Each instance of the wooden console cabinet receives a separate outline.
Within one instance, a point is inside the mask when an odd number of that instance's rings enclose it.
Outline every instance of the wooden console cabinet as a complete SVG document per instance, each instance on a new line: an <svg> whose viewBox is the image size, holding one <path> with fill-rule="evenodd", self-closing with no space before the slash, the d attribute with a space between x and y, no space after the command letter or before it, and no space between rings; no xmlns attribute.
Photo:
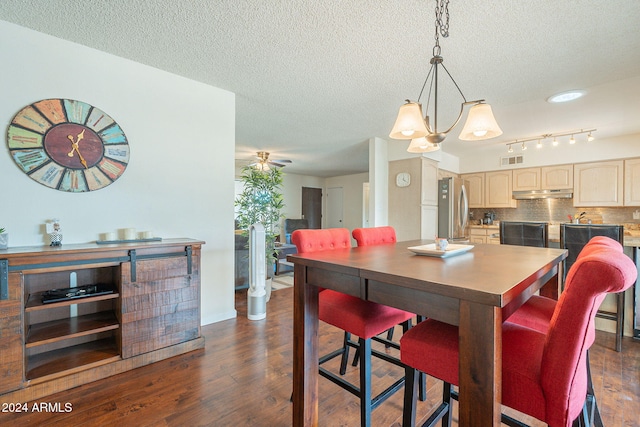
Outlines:
<svg viewBox="0 0 640 427"><path fill-rule="evenodd" d="M60 247L25 247L0 250L0 402L20 402L29 401L173 356L204 347L204 340L200 332L200 257L202 241L187 239L166 239L162 241L100 245L96 244L64 245ZM48 303L43 303L42 296L46 291L101 283L112 289L110 293Z"/></svg>

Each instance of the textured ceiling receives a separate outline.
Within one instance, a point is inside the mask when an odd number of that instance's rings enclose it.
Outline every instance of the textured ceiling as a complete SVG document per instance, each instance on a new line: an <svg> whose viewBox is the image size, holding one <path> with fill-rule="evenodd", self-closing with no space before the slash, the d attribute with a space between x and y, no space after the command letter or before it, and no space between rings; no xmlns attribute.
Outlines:
<svg viewBox="0 0 640 427"><path fill-rule="evenodd" d="M272 157L293 159L286 172L330 176L367 171L368 167L367 140L373 136L387 139L398 109L406 98L416 99L428 70L434 35L434 1L330 0L307 1L275 0L1 0L0 19L136 61L236 93L236 157L249 159L257 150L271 151ZM443 143L443 151L462 157L493 145L552 132L598 127L598 139L640 132L640 0L492 0L453 0L450 5L450 37L441 41L443 61L468 99L486 98L505 133L492 141L466 142L457 140L461 123ZM550 105L544 100L553 93L577 87L589 91L585 98L565 105ZM440 123L453 122L461 99L453 93L440 93Z"/></svg>

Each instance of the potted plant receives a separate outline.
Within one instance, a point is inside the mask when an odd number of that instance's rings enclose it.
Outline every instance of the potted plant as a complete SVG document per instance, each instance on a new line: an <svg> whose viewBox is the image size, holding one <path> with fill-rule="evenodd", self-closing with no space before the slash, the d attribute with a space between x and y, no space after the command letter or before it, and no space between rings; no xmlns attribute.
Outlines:
<svg viewBox="0 0 640 427"><path fill-rule="evenodd" d="M249 166L242 168L241 179L244 186L242 192L234 202L237 209L237 225L247 237L249 228L252 224L259 223L264 226L266 238L266 249L265 258L267 262L267 277L269 278L273 276L275 262L277 258L276 253L276 238L280 234L279 229L280 221L284 216L281 212L284 206L282 193L283 173L280 168L274 167L265 171Z"/></svg>
<svg viewBox="0 0 640 427"><path fill-rule="evenodd" d="M0 228L0 249L7 249L8 245L8 242L9 234L5 232L5 228L1 227Z"/></svg>

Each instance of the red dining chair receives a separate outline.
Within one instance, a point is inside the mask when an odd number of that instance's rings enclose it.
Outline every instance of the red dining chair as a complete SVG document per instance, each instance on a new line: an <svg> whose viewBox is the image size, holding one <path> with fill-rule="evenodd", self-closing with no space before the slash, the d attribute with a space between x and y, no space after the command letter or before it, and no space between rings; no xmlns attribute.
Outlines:
<svg viewBox="0 0 640 427"><path fill-rule="evenodd" d="M380 226L376 227L357 228L352 231L352 235L359 247L388 244L395 244L397 240L395 229L391 226ZM395 327L391 327L387 332L386 340L381 339L376 336L371 339L384 343L387 348L392 347L399 349L399 345L392 341ZM419 398L422 402L426 400L426 376L421 373L419 387ZM356 353L354 357L352 365L356 367L359 359L359 352L356 348ZM417 322L424 320L423 316L417 315ZM348 344L344 355L348 358Z"/></svg>
<svg viewBox="0 0 640 427"><path fill-rule="evenodd" d="M506 321L531 328L545 334L547 333L556 305L557 301L543 296L534 295L509 317ZM603 236L596 236L589 241L578 255L577 259L590 254L593 250L603 246L608 247L621 253L623 252L623 247L619 242L610 238ZM597 404L593 388L590 366L587 353L587 369L588 377L587 400L588 411L590 423L593 424L595 414L597 413ZM588 343L589 348L593 342Z"/></svg>
<svg viewBox="0 0 640 427"><path fill-rule="evenodd" d="M632 286L637 276L637 270L631 259L615 248L602 244L596 244L585 254L580 256L568 272L565 289L557 302L546 333L510 322L503 323L502 353L502 400L503 404L547 423L550 427L569 427L576 419L588 426L589 418L586 401L588 383L587 364L587 350L594 340L595 332L594 320L598 308L608 293L621 292ZM442 417L444 425L450 423L451 385L458 384L458 332L457 327L428 319L408 331L401 339L401 361L406 364L405 403L403 426L414 425L415 419L417 369L444 380L443 403L430 417L427 425L432 426ZM503 422L509 425L520 426L524 424L503 415Z"/></svg>
<svg viewBox="0 0 640 427"><path fill-rule="evenodd" d="M319 302L318 319L359 337L357 344L344 344L356 347L360 352L360 381L359 388L321 366L322 364L345 353L345 348L340 348L320 358L319 374L360 398L361 426L371 426L371 412L395 392L401 388L404 383L404 378L400 379L372 399L371 374L371 358L374 356L404 368L399 359L373 349L371 345L372 338L401 323L405 331L411 327L411 319L415 314L364 300L353 296L327 289L322 289L319 294ZM342 249L351 247L351 237L349 231L343 227L332 229L300 229L293 232L291 238L300 253Z"/></svg>

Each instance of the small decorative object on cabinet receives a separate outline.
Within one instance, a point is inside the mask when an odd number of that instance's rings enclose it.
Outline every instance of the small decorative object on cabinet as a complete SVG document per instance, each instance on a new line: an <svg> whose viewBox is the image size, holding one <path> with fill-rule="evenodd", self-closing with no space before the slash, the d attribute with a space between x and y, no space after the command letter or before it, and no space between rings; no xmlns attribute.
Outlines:
<svg viewBox="0 0 640 427"><path fill-rule="evenodd" d="M5 228L0 228L0 249L7 249L8 245L8 242L9 234L5 232Z"/></svg>
<svg viewBox="0 0 640 427"><path fill-rule="evenodd" d="M190 239L166 239L162 241L108 245L76 244L53 248L45 246L12 248L0 254L0 319L3 368L0 372L0 399L4 402L30 401L180 354L205 347L200 331L200 256L202 241Z"/></svg>
<svg viewBox="0 0 640 427"><path fill-rule="evenodd" d="M126 136L115 120L101 110L81 101L66 99L45 99L26 106L15 115L8 129L7 141L9 150L14 160L21 170L38 183L57 190L69 192L86 192L100 189L110 184L123 175L129 161L129 146Z"/></svg>
<svg viewBox="0 0 640 427"><path fill-rule="evenodd" d="M61 246L62 242L63 234L61 228L60 222L58 219L54 219L46 224L46 230L50 240L50 246Z"/></svg>

